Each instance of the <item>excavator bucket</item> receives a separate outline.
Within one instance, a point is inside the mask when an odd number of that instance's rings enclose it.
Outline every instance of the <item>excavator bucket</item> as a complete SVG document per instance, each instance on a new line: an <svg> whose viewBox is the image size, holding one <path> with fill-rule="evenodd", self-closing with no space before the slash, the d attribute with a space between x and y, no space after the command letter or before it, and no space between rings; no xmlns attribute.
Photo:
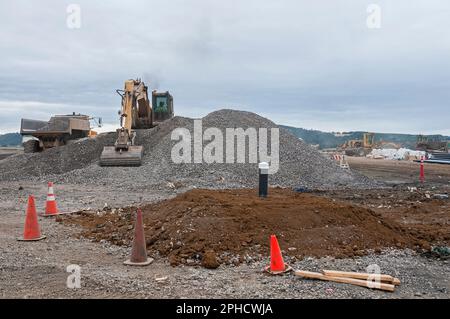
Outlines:
<svg viewBox="0 0 450 319"><path fill-rule="evenodd" d="M100 166L139 166L142 164L143 150L143 146L129 146L128 150L117 151L114 146L105 146L101 155L100 160Z"/></svg>

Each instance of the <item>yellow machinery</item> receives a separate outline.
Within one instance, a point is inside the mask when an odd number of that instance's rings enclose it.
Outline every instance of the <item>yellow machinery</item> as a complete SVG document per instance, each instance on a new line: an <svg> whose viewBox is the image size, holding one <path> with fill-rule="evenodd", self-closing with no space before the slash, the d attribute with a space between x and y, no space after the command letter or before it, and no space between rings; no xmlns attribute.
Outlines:
<svg viewBox="0 0 450 319"><path fill-rule="evenodd" d="M374 144L374 133L364 133L363 138L363 147L366 148L372 148Z"/></svg>
<svg viewBox="0 0 450 319"><path fill-rule="evenodd" d="M122 98L122 107L119 113L120 117L120 127L117 131L117 139L114 146L105 146L101 155L100 162L100 166L138 166L142 164L143 151L143 147L134 144L136 135L135 129L148 129L156 125L160 122L173 117L173 99L169 92L159 93L155 91L152 92L153 103L157 106L154 111L148 98L148 89L143 82L138 79L136 80L126 80L124 90L117 90L117 92Z"/></svg>
<svg viewBox="0 0 450 319"><path fill-rule="evenodd" d="M348 140L338 148L345 152L346 155L351 156L363 156L367 155L371 151L374 146L374 133L364 133L363 135L363 139L361 140Z"/></svg>
<svg viewBox="0 0 450 319"><path fill-rule="evenodd" d="M337 149L344 152L348 156L365 156L370 153L373 149L377 149L390 148L398 149L402 146L396 143L384 141L379 141L375 142L375 134L367 132L363 134L363 139L348 140Z"/></svg>

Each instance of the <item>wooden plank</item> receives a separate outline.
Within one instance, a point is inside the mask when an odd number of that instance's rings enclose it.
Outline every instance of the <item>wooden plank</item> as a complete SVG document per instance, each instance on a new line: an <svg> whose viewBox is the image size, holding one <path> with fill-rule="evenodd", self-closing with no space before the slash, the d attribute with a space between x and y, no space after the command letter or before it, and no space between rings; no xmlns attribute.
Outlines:
<svg viewBox="0 0 450 319"><path fill-rule="evenodd" d="M396 286L399 286L401 283L400 279L394 277L394 279L392 283L393 284Z"/></svg>
<svg viewBox="0 0 450 319"><path fill-rule="evenodd" d="M323 274L327 276L336 277L341 277L359 279L363 280L374 279L379 279L379 281L387 283L396 285L400 285L400 280L397 278L390 276L391 275L379 274L379 275L367 273L351 272L338 271L328 270L322 270Z"/></svg>
<svg viewBox="0 0 450 319"><path fill-rule="evenodd" d="M392 292L395 290L395 286L391 284L370 282L370 281L351 278L341 277L333 277L324 275L324 274L306 271L295 270L295 275L300 277L312 279L316 279L341 283L345 283L355 285L372 289L377 289Z"/></svg>

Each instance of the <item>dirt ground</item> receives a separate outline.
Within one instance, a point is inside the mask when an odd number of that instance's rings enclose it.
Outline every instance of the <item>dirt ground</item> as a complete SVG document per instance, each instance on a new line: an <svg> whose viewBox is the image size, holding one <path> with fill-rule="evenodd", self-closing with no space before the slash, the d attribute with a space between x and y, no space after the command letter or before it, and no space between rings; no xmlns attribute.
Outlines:
<svg viewBox="0 0 450 319"><path fill-rule="evenodd" d="M416 202L427 198L422 194L415 192L406 197L399 214L406 218L410 217L405 211L412 212L414 216L419 215L422 221L432 223L419 225L408 220L408 225L404 225L401 220L395 221L387 214L377 213L373 210L340 200L304 193L297 193L289 189L270 189L270 196L265 199L258 198L256 189L222 190L203 190L195 189L168 200L154 204L142 206L148 253L155 258L159 256L168 257L171 265L187 264L192 265L205 264L205 254L216 255L217 263L233 264L237 265L247 260L262 260L270 249L268 239L271 234L276 234L287 255L296 258L333 256L337 258L360 256L370 251L378 251L390 247L415 249L419 251L430 248L432 244L446 245L450 240L450 218L444 212L450 210L449 201L431 199L419 207ZM59 217L58 220L66 224L83 226L80 236L98 241L107 240L113 244L129 246L133 235L132 229L137 207L128 207L122 210L112 209L104 209L100 211L86 211L76 214ZM390 194L400 193L395 197L402 197L404 192L398 190Z"/></svg>
<svg viewBox="0 0 450 319"><path fill-rule="evenodd" d="M409 161L387 160L372 159L361 157L346 157L351 169L355 170L374 179L385 183L392 184L414 183L419 182L420 170L420 163ZM424 165L425 179L429 183L441 185L450 185L450 165L425 163Z"/></svg>
<svg viewBox="0 0 450 319"><path fill-rule="evenodd" d="M112 185L94 186L64 184L55 186L58 205L62 211L100 211L106 216L113 209L124 208L123 230L115 240L107 237L79 238L86 228L77 223L61 223L51 219L39 218L42 231L47 237L44 241L28 243L15 241L22 231L28 193L36 196L38 209L42 211L45 203L46 180L39 183L21 182L0 182L0 297L6 298L204 298L450 298L449 260L424 254L416 247L418 242L420 247L449 244L450 200L433 198L437 194L450 194L450 170L442 165L426 168L426 182L423 186L415 180L418 166L414 163L357 160L350 163L350 167L378 180L388 181L390 185L382 189L333 191L288 195L288 190L274 191L274 198L244 211L239 201L230 204L228 196L237 191L225 191L217 198L207 196L200 189L193 192L202 199L193 203L191 209L207 206L210 200L215 211L199 210L186 217L175 209L185 205L192 193L185 193L188 189L162 189L156 190L140 188L123 193ZM160 232L167 221L181 221L183 230L191 224L198 228L202 221L210 219L217 236L237 235L239 244L235 247L215 247L218 257L222 259L223 251L236 249L243 259L227 263L225 258L217 269L207 269L197 265L197 260L192 258L194 266L189 265L187 256L182 264L182 250L171 263L171 251L163 248L172 241L163 236L152 243L151 233L158 230L157 219L161 220ZM300 279L291 275L272 278L261 271L268 263L269 250L264 239L273 230L280 231L279 238L287 261L296 269L316 271L324 268L364 272L369 265L378 265L382 272L399 277L403 284L392 294L349 285ZM148 252L155 252L155 262L148 267L134 268L123 265L123 261L129 257L130 249L126 243L131 229L132 218L130 206L145 208ZM65 285L69 274L65 268L73 263L81 267L81 289L70 289ZM259 210L287 211L285 220L272 219L262 220ZM317 244L313 240L310 246L301 243L308 238L308 229L321 229ZM304 204L304 216L297 223L293 204L299 210ZM249 226L252 222L268 226L259 232ZM237 214L246 214L243 225L233 220ZM243 191L241 203L254 200ZM222 220L213 219L214 214L229 214ZM201 232L205 237L201 244L209 243L206 229ZM371 230L372 234L361 234L356 229ZM173 236L176 230L167 228L166 233ZM345 236L349 241L348 246L340 242ZM358 216L363 216L368 223L358 221ZM164 207L164 203L173 210L157 210ZM349 214L337 220L339 212ZM184 240L190 236L186 233L179 237ZM350 233L352 223L356 227L354 232ZM107 229L112 226L105 225L97 229ZM283 204L274 202L278 198ZM224 205L217 204L226 199ZM156 215L152 220L152 210ZM93 217L84 213L87 218Z"/></svg>

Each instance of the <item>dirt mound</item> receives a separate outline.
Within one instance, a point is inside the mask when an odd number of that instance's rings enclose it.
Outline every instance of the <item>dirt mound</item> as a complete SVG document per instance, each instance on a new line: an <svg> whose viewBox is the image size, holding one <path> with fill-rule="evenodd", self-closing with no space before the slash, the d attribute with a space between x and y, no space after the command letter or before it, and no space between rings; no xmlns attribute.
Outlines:
<svg viewBox="0 0 450 319"><path fill-rule="evenodd" d="M42 153L17 155L0 162L0 180L51 180L58 183L91 184L119 184L128 188L149 186L162 188L169 182L177 182L189 189L193 187L223 189L257 186L257 163L234 163L192 164L188 163L176 164L172 161L171 154L172 148L178 142L171 139L171 133L177 128L187 128L192 134L194 119L175 117L151 129L137 131L136 143L144 147L143 165L139 167L99 167L98 161L104 145L114 145L115 133L102 134L93 139L80 140L70 145L48 150ZM278 172L270 177L270 183L290 187L304 186L312 188L327 188L356 187L369 188L377 185L360 174L340 168L336 163L325 157L287 131L280 129L279 144L280 163ZM230 110L221 110L209 114L203 118L203 131L211 127L218 128L226 137L225 128L277 128L274 123L254 113ZM249 141L245 141L247 150ZM268 140L270 141L270 130ZM270 142L268 147L270 152Z"/></svg>
<svg viewBox="0 0 450 319"><path fill-rule="evenodd" d="M372 190L334 191L328 191L320 194L325 196L344 201L361 206L368 207L383 217L393 220L399 224L416 238L424 240L434 245L443 246L450 244L450 200L435 198L433 194L449 194L450 186L434 186L429 184L427 185L422 185L413 189L406 185L399 185L392 188Z"/></svg>
<svg viewBox="0 0 450 319"><path fill-rule="evenodd" d="M173 266L180 263L193 264L202 264L207 267L215 268L215 255L218 263L235 263L267 257L269 249L269 237L272 233L277 235L285 254L299 258L306 256L324 256L347 257L364 254L369 249L376 250L387 247L411 247L426 246L426 242L415 238L393 221L381 217L370 210L357 206L310 194L300 194L288 190L270 189L271 195L266 199L257 198L255 189L214 191L208 190L192 190L175 198L143 207L145 230L149 254L167 256ZM96 240L107 240L117 245L129 245L132 239L132 226L136 209L130 207L122 210L104 211L95 213L85 212L72 216L67 216L61 219L65 223L83 226L82 236Z"/></svg>

